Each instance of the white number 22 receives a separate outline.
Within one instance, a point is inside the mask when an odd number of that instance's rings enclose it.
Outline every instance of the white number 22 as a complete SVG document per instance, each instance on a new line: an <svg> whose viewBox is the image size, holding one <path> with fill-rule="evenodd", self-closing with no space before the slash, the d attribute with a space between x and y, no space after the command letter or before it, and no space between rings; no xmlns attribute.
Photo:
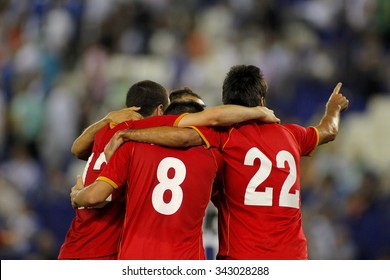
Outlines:
<svg viewBox="0 0 390 280"><path fill-rule="evenodd" d="M267 179L271 172L272 164L271 160L257 148L251 148L247 153L244 161L244 165L253 166L255 159L260 159L260 164L259 168L248 184L246 189L244 201L244 205L268 206L272 206L273 198L273 188L267 187L266 186L265 191L256 191L256 188ZM299 208L299 191L297 190L292 194L289 193L297 178L296 164L292 155L288 151L282 150L276 155L276 163L278 168L284 168L286 163L289 165L289 173L282 186L279 198L279 206L286 207Z"/></svg>

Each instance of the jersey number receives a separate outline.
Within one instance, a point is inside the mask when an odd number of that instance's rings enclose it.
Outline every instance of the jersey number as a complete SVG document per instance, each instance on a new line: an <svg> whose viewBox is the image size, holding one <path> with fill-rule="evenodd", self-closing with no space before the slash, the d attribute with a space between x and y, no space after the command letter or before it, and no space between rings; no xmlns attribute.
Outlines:
<svg viewBox="0 0 390 280"><path fill-rule="evenodd" d="M259 168L248 184L245 194L244 203L245 205L266 206L272 206L273 200L273 188L267 187L266 186L265 191L256 191L257 187L263 183L267 179L271 172L272 166L272 161L257 148L252 148L246 153L244 164L248 166L253 166L255 159L260 159L260 164ZM289 167L289 173L282 186L279 198L279 206L286 207L299 208L299 191L297 190L292 194L289 192L296 181L297 175L296 163L292 155L287 151L283 150L278 153L276 157L276 163L278 168L285 168L287 163Z"/></svg>
<svg viewBox="0 0 390 280"><path fill-rule="evenodd" d="M166 215L171 215L178 211L182 203L183 197L183 191L180 184L182 184L186 176L186 168L183 162L176 158L171 157L167 157L162 160L159 164L157 170L157 178L159 182L154 189L152 195L152 203L155 210L160 213ZM163 198L166 191L171 191L171 198L169 202L165 202ZM171 178L168 177L168 172L171 168L174 169L174 176Z"/></svg>
<svg viewBox="0 0 390 280"><path fill-rule="evenodd" d="M99 156L95 162L94 167L93 165L93 170L101 170L101 165L102 167L103 163L106 163L106 158L104 152L102 153L100 153ZM88 159L87 163L84 170L82 178L83 182L84 185L85 183L86 175L89 169L89 167L94 156L94 153L92 153Z"/></svg>
<svg viewBox="0 0 390 280"><path fill-rule="evenodd" d="M100 153L98 158L96 160L94 165L93 166L93 170L98 170L99 172L102 168L102 165L107 162L106 159L104 152ZM83 183L85 186L86 175L89 169L89 167L94 156L94 153L92 153L88 159L88 161L86 165L82 176ZM107 202L111 202L112 200L112 194L110 194L105 201ZM104 203L100 206L101 207L97 206L94 208L99 208L104 206L106 204Z"/></svg>

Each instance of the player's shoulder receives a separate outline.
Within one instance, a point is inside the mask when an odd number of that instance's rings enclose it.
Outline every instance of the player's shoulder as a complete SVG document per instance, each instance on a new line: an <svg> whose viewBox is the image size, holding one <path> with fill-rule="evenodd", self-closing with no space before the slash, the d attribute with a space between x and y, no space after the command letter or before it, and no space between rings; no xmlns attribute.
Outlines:
<svg viewBox="0 0 390 280"><path fill-rule="evenodd" d="M101 128L99 130L95 135L95 141L100 138L104 138L104 137L107 133L107 132L111 130L111 124L112 123L108 124Z"/></svg>
<svg viewBox="0 0 390 280"><path fill-rule="evenodd" d="M285 124L280 124L280 128L281 127L285 129L292 130L298 130L305 129L304 127L298 124L292 123L287 123Z"/></svg>
<svg viewBox="0 0 390 280"><path fill-rule="evenodd" d="M117 131L130 128L134 125L135 121L136 122L140 120L127 120L118 124L114 124L109 127L114 131Z"/></svg>
<svg viewBox="0 0 390 280"><path fill-rule="evenodd" d="M302 137L306 137L309 135L314 134L316 133L315 128L311 126L307 127L298 124L290 123L288 124L284 124L280 125L280 126L291 134L293 134L296 138L297 136Z"/></svg>
<svg viewBox="0 0 390 280"><path fill-rule="evenodd" d="M101 128L95 136L95 142L97 142L101 141L106 142L110 140L111 138L117 131L129 128L129 123L127 123L128 121L117 124L112 122Z"/></svg>
<svg viewBox="0 0 390 280"><path fill-rule="evenodd" d="M280 128L281 127L284 129L294 132L294 131L301 132L305 131L309 129L310 129L310 127L306 127L299 124L293 123L287 123L285 124L280 124Z"/></svg>

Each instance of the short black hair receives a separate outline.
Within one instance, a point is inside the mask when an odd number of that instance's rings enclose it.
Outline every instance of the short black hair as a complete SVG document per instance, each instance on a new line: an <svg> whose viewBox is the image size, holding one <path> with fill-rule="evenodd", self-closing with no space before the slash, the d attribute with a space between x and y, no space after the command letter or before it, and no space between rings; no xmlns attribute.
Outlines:
<svg viewBox="0 0 390 280"><path fill-rule="evenodd" d="M259 106L262 99L265 99L267 92L267 85L262 72L259 68L253 65L237 65L232 67L227 74L223 83L222 94L222 100L224 104L231 104L240 105L244 106L251 107Z"/></svg>
<svg viewBox="0 0 390 280"><path fill-rule="evenodd" d="M169 103L168 91L160 84L150 80L143 80L132 85L129 89L127 93L126 100L126 106L130 107L134 106L141 107L138 113L145 117L151 116L154 111L159 105L163 105L163 110L165 110Z"/></svg>
<svg viewBox="0 0 390 280"><path fill-rule="evenodd" d="M186 101L198 99L200 101L197 103L201 103L205 108L205 105L201 97L201 96L194 92L188 87L183 87L183 88L172 90L174 91L171 91L169 96L170 102L179 101Z"/></svg>
<svg viewBox="0 0 390 280"><path fill-rule="evenodd" d="M174 115L186 113L194 113L204 111L204 106L195 101L175 101L170 103L170 104L167 108L164 113L164 115Z"/></svg>
<svg viewBox="0 0 390 280"><path fill-rule="evenodd" d="M190 89L189 87L182 87L184 88L176 89L170 92L169 98L171 102L175 101L175 100L179 99L183 96L188 95L193 96L197 98L201 99L201 97Z"/></svg>

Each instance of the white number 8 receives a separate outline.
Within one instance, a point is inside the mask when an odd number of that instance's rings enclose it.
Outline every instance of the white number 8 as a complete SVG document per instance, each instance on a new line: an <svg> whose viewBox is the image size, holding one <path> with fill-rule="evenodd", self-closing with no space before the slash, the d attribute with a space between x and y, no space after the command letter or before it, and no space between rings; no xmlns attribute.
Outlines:
<svg viewBox="0 0 390 280"><path fill-rule="evenodd" d="M162 160L159 165L157 171L157 177L159 182L154 189L152 195L152 203L155 210L160 213L166 215L171 215L175 213L180 207L182 203L183 197L183 191L180 185L184 180L186 176L186 168L183 162L176 158L168 157ZM172 196L170 201L166 203L163 198L164 194L167 189L171 191ZM168 178L168 172L172 167L175 172L174 176L172 178Z"/></svg>

